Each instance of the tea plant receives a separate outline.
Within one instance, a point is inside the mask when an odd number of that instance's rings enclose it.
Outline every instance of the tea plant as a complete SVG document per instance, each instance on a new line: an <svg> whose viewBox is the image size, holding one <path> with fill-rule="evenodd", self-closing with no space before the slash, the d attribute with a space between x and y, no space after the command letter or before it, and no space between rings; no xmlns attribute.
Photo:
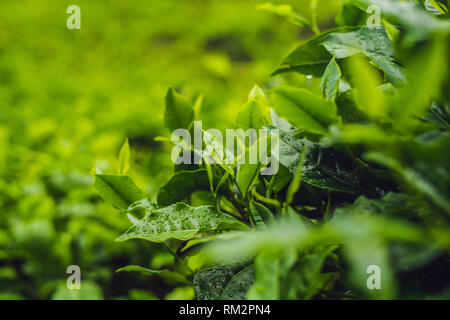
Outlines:
<svg viewBox="0 0 450 320"><path fill-rule="evenodd" d="M450 293L449 275L450 165L448 42L450 30L447 1L409 1L359 0L346 2L336 20L337 28L321 32L314 18L308 21L287 6L264 5L259 7L283 16L295 24L311 29L315 36L301 44L281 62L274 74L296 73L320 79L321 95L297 86L268 86L265 91L256 85L237 115L236 127L243 129L264 129L268 137L278 134L279 154L272 154L280 164L278 172L271 176L259 174L268 164L225 164L205 157L199 165L176 165L173 176L151 201L125 173L127 166L127 145L121 153L119 174L96 174L95 185L103 199L127 214L132 225L117 241L137 239L163 244L176 259L172 269L152 270L142 266L125 266L118 271L138 271L151 276L159 276L194 288L197 299L337 299L448 298ZM192 129L200 101L194 103L170 88L166 97L165 124L171 130L179 128ZM377 5L381 13L381 25L367 27L367 7ZM227 152L215 139L204 139L205 147L216 152ZM192 145L182 150L198 157L197 148ZM248 151L254 146L242 141Z"/></svg>

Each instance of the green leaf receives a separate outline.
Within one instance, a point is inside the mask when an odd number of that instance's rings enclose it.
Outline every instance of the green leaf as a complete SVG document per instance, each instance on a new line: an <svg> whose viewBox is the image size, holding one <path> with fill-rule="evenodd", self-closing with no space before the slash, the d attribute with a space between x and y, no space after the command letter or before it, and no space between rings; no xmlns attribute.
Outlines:
<svg viewBox="0 0 450 320"><path fill-rule="evenodd" d="M303 148L301 152L300 157L295 170L293 178L290 184L286 193L286 197L285 204L288 206L290 206L294 198L294 196L297 192L300 187L302 175L302 170L304 166L307 152L307 148Z"/></svg>
<svg viewBox="0 0 450 320"><path fill-rule="evenodd" d="M164 117L166 127L171 131L173 131L180 128L189 129L194 119L194 111L191 105L187 99L183 96L178 93L173 89L169 87L165 100L166 105Z"/></svg>
<svg viewBox="0 0 450 320"><path fill-rule="evenodd" d="M359 26L365 23L365 12L356 6L351 3L352 2L347 2L347 1L343 4L341 13L337 16L335 20L337 25L340 26Z"/></svg>
<svg viewBox="0 0 450 320"><path fill-rule="evenodd" d="M261 225L265 226L266 224L269 225L275 223L275 219L271 211L268 209L263 205L259 203L254 201L250 201L250 209L252 213L255 218L257 225Z"/></svg>
<svg viewBox="0 0 450 320"><path fill-rule="evenodd" d="M252 265L245 268L233 276L224 289L220 297L220 300L245 300L247 293L249 289L253 283L254 279L254 266Z"/></svg>
<svg viewBox="0 0 450 320"><path fill-rule="evenodd" d="M279 275L280 269L280 264L279 260L268 252L264 251L258 255L255 261L255 281L253 285L248 292L247 298L250 300L275 300L279 299L280 293Z"/></svg>
<svg viewBox="0 0 450 320"><path fill-rule="evenodd" d="M339 33L358 29L354 27L342 27L340 28L332 29L317 36L305 42L298 47L282 61L280 65L273 74L295 71L306 75L312 75L316 77L321 77L332 56L322 44L323 40L329 35L333 33Z"/></svg>
<svg viewBox="0 0 450 320"><path fill-rule="evenodd" d="M388 59L392 59L394 56L394 50L391 42L384 28L385 27L377 28L370 28L364 27L348 32L334 32L327 35L323 40L322 44L332 55L336 55L336 59L343 59L361 52L367 54L374 54L382 56Z"/></svg>
<svg viewBox="0 0 450 320"><path fill-rule="evenodd" d="M305 163L301 169L302 176L301 177L302 181L312 186L328 190L352 193L361 191L361 186L357 177L353 173L354 168L352 164L352 160L344 153L336 149L327 147L321 144L314 143L306 139L299 139L295 137L295 130L288 131L280 129L280 137L279 162L295 175L303 148L307 148Z"/></svg>
<svg viewBox="0 0 450 320"><path fill-rule="evenodd" d="M129 265L116 270L116 272L139 272L145 275L152 276L158 276L173 282L188 284L191 284L191 282L187 280L187 278L183 275L179 273L171 271L166 269L162 270L153 270L139 266L135 265Z"/></svg>
<svg viewBox="0 0 450 320"><path fill-rule="evenodd" d="M324 39L323 44L326 49L338 59L346 58L359 53L362 53L370 59L372 64L384 72L388 80L395 85L405 82L406 78L401 68L393 61L394 55L394 51L393 46L386 32L385 28L368 28L364 27L351 32L341 33L332 33Z"/></svg>
<svg viewBox="0 0 450 320"><path fill-rule="evenodd" d="M266 11L280 16L286 19L293 24L299 26L310 26L309 21L302 16L297 13L293 11L291 5L284 4L280 5L275 5L269 2L264 3L260 4L256 7L259 11L260 10Z"/></svg>
<svg viewBox="0 0 450 320"><path fill-rule="evenodd" d="M335 124L340 124L341 120L337 113L337 109L333 102L327 101L310 93L310 92L304 89L286 87L284 88L276 88L272 93L272 99L273 107L277 113L279 115L287 120L301 130L314 134L326 135L328 132L328 126Z"/></svg>
<svg viewBox="0 0 450 320"><path fill-rule="evenodd" d="M207 171L203 169L201 169L194 171L182 171L178 172L171 177L170 181L159 190L157 197L158 204L161 206L167 206L181 201L193 192L201 190L210 190L210 186L209 179Z"/></svg>
<svg viewBox="0 0 450 320"><path fill-rule="evenodd" d="M337 63L334 55L332 59L326 68L322 78L320 86L324 97L327 100L334 100L337 94L339 86L339 81L342 75L342 73Z"/></svg>
<svg viewBox="0 0 450 320"><path fill-rule="evenodd" d="M448 1L436 0L428 0L429 3L437 10L441 13L444 14L448 12L448 9L446 3Z"/></svg>
<svg viewBox="0 0 450 320"><path fill-rule="evenodd" d="M143 199L145 195L136 185L130 177L126 175L98 174L96 174L94 178L94 183L95 187L104 201L109 203L115 207L119 209L127 209L129 205L136 201Z"/></svg>
<svg viewBox="0 0 450 320"><path fill-rule="evenodd" d="M405 155L415 155L416 162L411 164L403 163L396 159L390 156L380 152L373 152L365 154L365 158L369 160L385 166L398 173L403 181L410 188L421 193L439 208L450 215L450 202L448 198L450 187L450 180L447 173L449 169L448 160L446 163L444 158L448 156L448 151L450 147L450 134L437 138L433 143L423 145L417 144L412 145Z"/></svg>
<svg viewBox="0 0 450 320"><path fill-rule="evenodd" d="M225 266L214 266L200 269L199 271L195 273L193 282L194 284L194 288L197 300L219 300L222 294L223 290L226 286L231 278L233 277L234 273L232 268Z"/></svg>
<svg viewBox="0 0 450 320"><path fill-rule="evenodd" d="M129 143L127 138L121 148L119 155L117 166L117 170L118 174L122 174L123 175L127 174L128 171L130 166L130 148Z"/></svg>
<svg viewBox="0 0 450 320"><path fill-rule="evenodd" d="M210 164L215 163L219 165L223 169L230 174L230 176L234 177L234 168L235 164L229 162L235 161L234 150L228 150L223 144L223 142L216 138L216 136L212 134L207 131L203 131L203 140L205 144L206 148L203 153L203 159L206 163Z"/></svg>
<svg viewBox="0 0 450 320"><path fill-rule="evenodd" d="M386 103L385 95L377 88L384 82L378 71L373 67L364 59L359 56L354 56L347 61L348 68L352 77L351 78L354 90L355 101L359 109L371 117L386 117Z"/></svg>
<svg viewBox="0 0 450 320"><path fill-rule="evenodd" d="M241 129L245 131L249 129L253 129L257 130L267 124L265 114L266 112L264 107L257 100L251 100L245 104L240 110L237 115L236 124L236 128Z"/></svg>
<svg viewBox="0 0 450 320"><path fill-rule="evenodd" d="M208 206L192 207L183 203L177 203L170 206L150 211L146 217L133 226L117 239L117 241L125 241L131 239L143 239L148 241L160 243L168 239L188 240L200 232L235 229L247 229L248 226L229 215L218 211L212 206Z"/></svg>
<svg viewBox="0 0 450 320"><path fill-rule="evenodd" d="M239 171L237 175L237 183L240 191L243 196L245 197L250 189L256 181L258 177L260 171L261 165L259 164L241 164L239 167Z"/></svg>
<svg viewBox="0 0 450 320"><path fill-rule="evenodd" d="M446 71L448 67L447 56L448 58L448 49L445 41L437 38L412 56L406 66L408 80L408 84L397 89L399 94L393 97L390 102L390 116L395 120L392 125L404 132L409 132L418 125L417 121L414 121L417 116L423 116L429 107L433 98L438 98L440 94L442 86L445 86L445 78L448 74Z"/></svg>

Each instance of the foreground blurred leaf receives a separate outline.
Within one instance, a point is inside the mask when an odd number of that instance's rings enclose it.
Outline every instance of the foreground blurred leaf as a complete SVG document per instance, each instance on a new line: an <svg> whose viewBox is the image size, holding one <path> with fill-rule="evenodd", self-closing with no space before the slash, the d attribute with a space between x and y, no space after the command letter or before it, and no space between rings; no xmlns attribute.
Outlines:
<svg viewBox="0 0 450 320"><path fill-rule="evenodd" d="M383 82L383 81L376 69L371 66L365 60L358 56L356 56L349 59L347 63L351 76L351 81L353 85L355 101L359 109L371 117L380 117L385 116L386 110L385 96L378 88Z"/></svg>
<svg viewBox="0 0 450 320"><path fill-rule="evenodd" d="M339 81L342 75L341 71L338 65L335 60L335 55L333 57L327 66L323 75L320 86L324 97L327 100L334 100L338 91L339 85Z"/></svg>
<svg viewBox="0 0 450 320"><path fill-rule="evenodd" d="M248 300L275 300L279 299L280 291L279 278L278 280L279 275L280 263L276 256L273 256L267 252L263 252L259 254L255 261L255 283L250 289L248 293Z"/></svg>
<svg viewBox="0 0 450 320"><path fill-rule="evenodd" d="M157 196L159 206L167 206L183 200L187 196L196 191L201 190L210 190L210 184L208 176L207 171L203 169L200 169L195 171L180 171L173 175L169 182L160 189Z"/></svg>
<svg viewBox="0 0 450 320"><path fill-rule="evenodd" d="M292 7L291 6L286 4L280 5L275 5L269 2L264 2L266 3L259 4L256 8L259 10L261 10L276 14L287 19L287 20L295 25L300 26L310 26L310 25L309 21L302 16L293 11Z"/></svg>

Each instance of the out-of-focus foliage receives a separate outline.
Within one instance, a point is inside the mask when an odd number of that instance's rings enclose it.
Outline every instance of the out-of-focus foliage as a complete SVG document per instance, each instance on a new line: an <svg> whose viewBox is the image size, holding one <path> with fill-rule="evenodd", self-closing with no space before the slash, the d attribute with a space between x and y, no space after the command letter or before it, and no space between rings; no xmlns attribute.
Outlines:
<svg viewBox="0 0 450 320"><path fill-rule="evenodd" d="M323 33L314 13L307 19L287 5L261 4L257 8L283 17L297 26L308 28L314 35L294 48L272 73L281 83L266 82L263 89L255 85L246 103L237 114L236 127L240 129L264 129L253 142L239 141L246 148L243 158L263 139L277 137L279 153L272 146L271 165L277 160L281 168L273 175L261 175L269 164L261 160L255 164L239 164L238 157L229 156L230 150L207 131L203 136L204 153L196 143L182 145L179 151L195 158L202 154L204 161L196 166L175 165L175 174L159 192L156 203L143 199L127 208L129 214L139 207L141 216L118 240L137 238L159 243L166 240L165 247L178 257L171 270L191 280L197 299L431 299L448 299L450 290L449 263L450 161L448 49L450 26L446 1L345 0L341 11ZM165 124L172 130L175 117L172 111L194 116L184 117L177 122L178 127L191 128L194 120L203 120L186 101L169 89L166 103ZM371 23L375 9L381 12L378 26ZM288 76L299 73L311 81L300 82ZM317 1L311 1L311 8L318 10ZM235 161L221 162L222 155ZM155 273L129 266L150 275Z"/></svg>
<svg viewBox="0 0 450 320"><path fill-rule="evenodd" d="M296 27L278 17L254 9L259 1L178 0L80 1L0 1L0 298L126 298L135 299L192 297L193 289L180 288L170 294L175 285L129 273L113 273L118 268L131 263L156 269L173 264L173 257L166 250L143 242L113 243L114 239L130 225L129 219L101 201L93 186L92 175L99 172L128 173L140 188L153 195L168 179L172 169L168 146L154 138L166 134L163 124L164 94L169 85L197 100L200 92L205 92L202 109L198 111L209 125L225 127L234 122L234 114L253 83L263 81L292 43L301 37ZM82 290L75 294L66 288L67 267L73 264L81 266ZM66 28L67 6L77 4L81 10L81 30L70 30ZM101 189L109 186L106 178L97 182ZM124 142L127 137L132 151L130 156ZM114 203L120 208L124 201ZM296 7L306 6L305 0Z"/></svg>

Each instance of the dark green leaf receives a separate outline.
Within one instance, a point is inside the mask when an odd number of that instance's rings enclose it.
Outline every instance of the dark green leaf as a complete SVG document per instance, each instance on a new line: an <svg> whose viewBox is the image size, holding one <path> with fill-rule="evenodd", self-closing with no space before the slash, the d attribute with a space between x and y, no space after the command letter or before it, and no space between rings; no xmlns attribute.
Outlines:
<svg viewBox="0 0 450 320"><path fill-rule="evenodd" d="M196 191L203 190L210 190L210 184L207 171L203 169L201 169L194 171L181 171L174 174L168 183L159 190L157 198L159 206L167 206L177 202L179 202L192 193Z"/></svg>
<svg viewBox="0 0 450 320"><path fill-rule="evenodd" d="M183 203L177 203L170 206L150 211L146 217L138 222L117 239L117 241L123 241L131 239L142 239L153 242L162 242L168 239L188 240L200 232L235 229L247 229L248 227L243 223L227 214L217 211L214 207L210 206L192 207Z"/></svg>

